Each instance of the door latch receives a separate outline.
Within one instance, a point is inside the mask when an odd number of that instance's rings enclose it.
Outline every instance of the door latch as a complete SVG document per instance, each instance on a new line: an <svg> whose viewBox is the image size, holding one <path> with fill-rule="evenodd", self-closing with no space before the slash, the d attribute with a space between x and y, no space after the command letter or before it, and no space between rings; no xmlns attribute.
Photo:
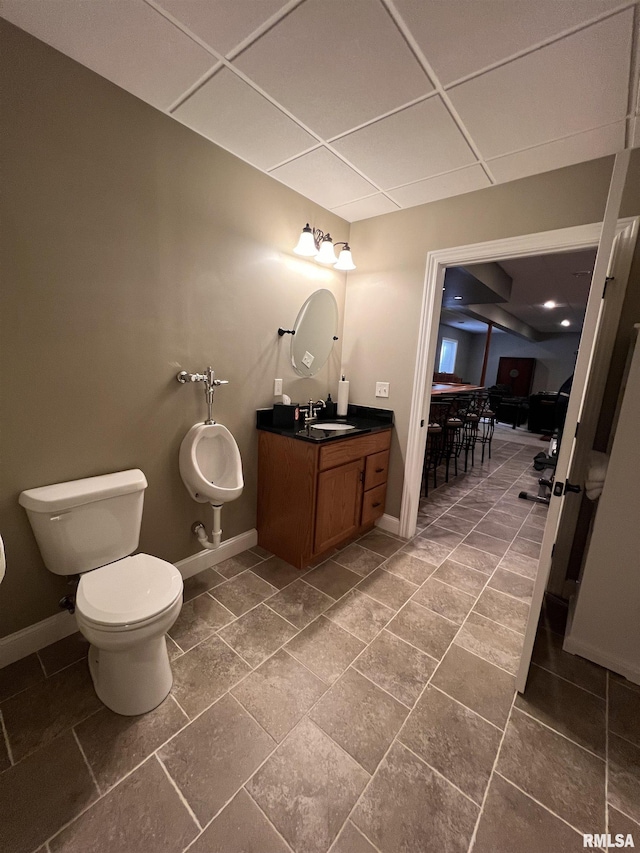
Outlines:
<svg viewBox="0 0 640 853"><path fill-rule="evenodd" d="M571 484L568 480L565 480L564 484L561 482L556 482L553 490L553 494L559 497L568 492L579 493L583 490L579 485L575 484Z"/></svg>

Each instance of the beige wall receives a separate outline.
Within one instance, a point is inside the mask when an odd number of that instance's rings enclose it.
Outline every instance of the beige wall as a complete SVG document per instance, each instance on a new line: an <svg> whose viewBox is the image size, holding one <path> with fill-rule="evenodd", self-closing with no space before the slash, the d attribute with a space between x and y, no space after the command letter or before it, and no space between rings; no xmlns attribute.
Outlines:
<svg viewBox="0 0 640 853"><path fill-rule="evenodd" d="M387 512L399 516L420 315L427 255L429 251L600 221L603 216L614 158L604 158L464 195L355 223L351 226L351 244L358 257L358 270L350 274L347 291L343 361L350 378L352 398L365 405L375 404L375 380L390 381L389 405L396 413L396 435L392 450ZM626 216L640 212L640 152L635 152L622 212ZM634 289L638 287L637 279L629 284ZM627 314L622 324L631 322Z"/></svg>
<svg viewBox="0 0 640 853"><path fill-rule="evenodd" d="M197 517L210 524L210 511L190 499L178 475L179 442L191 424L205 418L203 387L181 386L174 380L178 370L200 371L209 364L231 385L215 393L214 416L231 429L241 449L246 483L242 497L222 511L224 539L255 526L256 476L255 408L271 404L274 377L283 377L285 392L301 400L337 391L341 341L326 368L313 380L296 379L288 363L289 337L278 339L278 325L291 326L304 299L319 286L332 289L343 313L345 276L297 258L290 252L306 220L347 240L349 225L37 40L2 22L3 137L2 320L0 530L6 542L9 569L0 590L0 636L10 633L55 613L66 583L45 570L17 494L25 488L139 466L148 478L140 549L175 562L199 550L189 528Z"/></svg>

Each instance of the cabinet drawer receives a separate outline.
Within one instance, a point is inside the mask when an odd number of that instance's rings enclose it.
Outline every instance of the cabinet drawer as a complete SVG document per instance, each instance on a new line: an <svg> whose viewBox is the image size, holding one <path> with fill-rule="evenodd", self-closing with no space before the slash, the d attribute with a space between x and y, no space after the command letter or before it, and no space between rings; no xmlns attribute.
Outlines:
<svg viewBox="0 0 640 853"><path fill-rule="evenodd" d="M386 495L386 483L364 493L362 511L361 524L366 525L371 523L384 514L385 501Z"/></svg>
<svg viewBox="0 0 640 853"><path fill-rule="evenodd" d="M319 464L319 470L325 470L388 449L390 445L391 435L391 429L347 439L320 447Z"/></svg>
<svg viewBox="0 0 640 853"><path fill-rule="evenodd" d="M371 455L366 458L365 473L365 480L364 489L368 490L387 482L388 477L389 451L385 450Z"/></svg>

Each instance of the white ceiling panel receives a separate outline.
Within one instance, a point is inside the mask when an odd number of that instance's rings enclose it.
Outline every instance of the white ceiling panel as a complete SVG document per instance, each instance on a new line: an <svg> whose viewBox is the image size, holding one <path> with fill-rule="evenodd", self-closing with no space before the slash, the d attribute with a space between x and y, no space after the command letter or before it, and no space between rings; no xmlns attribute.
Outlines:
<svg viewBox="0 0 640 853"><path fill-rule="evenodd" d="M426 203L487 187L491 184L480 164L476 164L447 174L434 177L388 191L389 195L404 208Z"/></svg>
<svg viewBox="0 0 640 853"><path fill-rule="evenodd" d="M615 153L623 149L625 144L625 121L617 123L568 137L488 161L489 167L497 182L505 182L536 174Z"/></svg>
<svg viewBox="0 0 640 853"><path fill-rule="evenodd" d="M398 210L399 206L379 192L378 194L361 199L333 208L332 212L336 214L349 222L353 222L391 212Z"/></svg>
<svg viewBox="0 0 640 853"><path fill-rule="evenodd" d="M343 162L334 154L323 147L302 156L270 172L272 176L326 208L331 209L355 199L375 193L376 188Z"/></svg>
<svg viewBox="0 0 640 853"><path fill-rule="evenodd" d="M360 170L365 173L385 189L429 177L473 163L477 160L440 97L436 96L382 119L332 143L334 148L342 154Z"/></svg>
<svg viewBox="0 0 640 853"><path fill-rule="evenodd" d="M455 4L434 0L394 0L395 5L442 83L447 84L492 65L574 26L578 25L621 5L620 0L504 0L455 0Z"/></svg>
<svg viewBox="0 0 640 853"><path fill-rule="evenodd" d="M234 63L254 81L313 130L328 139L424 95L434 89L386 11L378 0L307 0L238 57Z"/></svg>
<svg viewBox="0 0 640 853"><path fill-rule="evenodd" d="M259 168L266 170L316 145L315 139L231 71L225 68L218 72L179 107L174 111L174 115L187 125L226 149L231 151Z"/></svg>
<svg viewBox="0 0 640 853"><path fill-rule="evenodd" d="M449 96L484 157L494 157L623 119L627 108L627 86L629 75L633 11L629 9L597 24L451 89Z"/></svg>
<svg viewBox="0 0 640 853"><path fill-rule="evenodd" d="M214 0L156 0L157 5L162 7L215 50L224 55L229 53L283 7L285 0Z"/></svg>
<svg viewBox="0 0 640 853"><path fill-rule="evenodd" d="M212 56L142 0L37 0L2 0L2 16L121 87L158 108L167 109L179 96L217 62Z"/></svg>

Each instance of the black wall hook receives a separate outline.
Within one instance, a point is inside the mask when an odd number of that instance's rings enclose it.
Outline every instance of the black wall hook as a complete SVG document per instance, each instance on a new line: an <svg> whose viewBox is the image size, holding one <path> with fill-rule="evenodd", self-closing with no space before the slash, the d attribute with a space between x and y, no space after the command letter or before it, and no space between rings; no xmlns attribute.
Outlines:
<svg viewBox="0 0 640 853"><path fill-rule="evenodd" d="M281 337L287 334L295 335L295 330L287 330L280 327L279 329L278 327L278 335Z"/></svg>

